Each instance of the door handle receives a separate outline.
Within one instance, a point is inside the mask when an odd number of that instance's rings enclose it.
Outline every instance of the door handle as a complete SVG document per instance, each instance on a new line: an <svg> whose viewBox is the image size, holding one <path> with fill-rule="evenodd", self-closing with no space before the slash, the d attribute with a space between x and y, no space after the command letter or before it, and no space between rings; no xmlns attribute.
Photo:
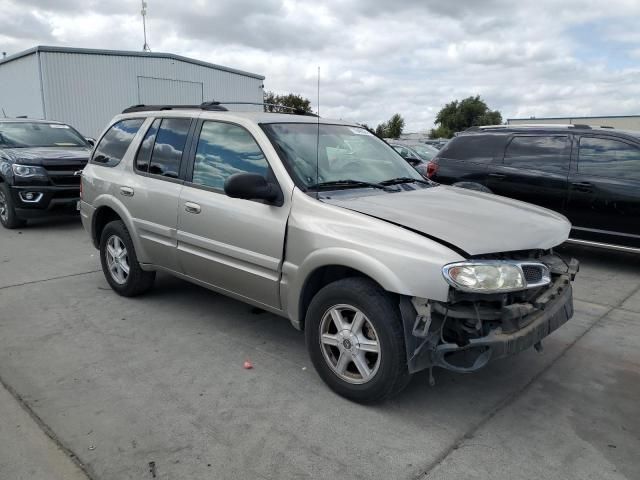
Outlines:
<svg viewBox="0 0 640 480"><path fill-rule="evenodd" d="M593 189L593 185L589 182L572 182L571 184L573 188L579 191L585 192L589 192Z"/></svg>
<svg viewBox="0 0 640 480"><path fill-rule="evenodd" d="M185 205L185 210L187 213L198 214L201 212L201 208L198 204L191 202L185 202L184 207Z"/></svg>
<svg viewBox="0 0 640 480"><path fill-rule="evenodd" d="M494 178L498 180L502 180L506 178L507 177L505 174L497 173L489 173L488 176Z"/></svg>
<svg viewBox="0 0 640 480"><path fill-rule="evenodd" d="M120 194L124 196L131 197L134 195L134 189L130 187L125 186L121 186L123 187L120 187Z"/></svg>

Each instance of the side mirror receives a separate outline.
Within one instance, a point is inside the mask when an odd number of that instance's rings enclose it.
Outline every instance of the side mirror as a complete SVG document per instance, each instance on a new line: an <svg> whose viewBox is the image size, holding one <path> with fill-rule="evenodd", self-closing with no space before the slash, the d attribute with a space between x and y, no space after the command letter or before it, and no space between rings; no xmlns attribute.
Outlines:
<svg viewBox="0 0 640 480"><path fill-rule="evenodd" d="M88 142L91 147L94 147L96 143L96 139L95 139L91 137L85 137L86 141Z"/></svg>
<svg viewBox="0 0 640 480"><path fill-rule="evenodd" d="M422 163L422 160L414 157L405 157L405 160L412 165L416 165Z"/></svg>
<svg viewBox="0 0 640 480"><path fill-rule="evenodd" d="M268 181L261 175L253 173L237 173L227 178L224 185L224 190L227 195L232 198L237 198L249 200L264 200L268 202L274 202L278 199L279 195L277 187Z"/></svg>

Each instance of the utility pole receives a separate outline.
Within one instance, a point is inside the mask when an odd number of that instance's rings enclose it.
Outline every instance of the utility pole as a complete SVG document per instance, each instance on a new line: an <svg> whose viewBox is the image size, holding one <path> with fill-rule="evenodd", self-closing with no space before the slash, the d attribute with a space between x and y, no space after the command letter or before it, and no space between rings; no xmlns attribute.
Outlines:
<svg viewBox="0 0 640 480"><path fill-rule="evenodd" d="M143 51L150 52L151 50L147 42L146 25L147 2L144 0L142 0L141 4L142 4L141 14L142 16L143 28L144 40Z"/></svg>

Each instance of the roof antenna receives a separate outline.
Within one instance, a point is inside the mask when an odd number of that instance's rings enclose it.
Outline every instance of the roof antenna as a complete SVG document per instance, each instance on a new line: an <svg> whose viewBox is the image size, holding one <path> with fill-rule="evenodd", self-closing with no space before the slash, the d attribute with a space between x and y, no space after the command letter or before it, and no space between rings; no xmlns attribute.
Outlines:
<svg viewBox="0 0 640 480"><path fill-rule="evenodd" d="M146 52L150 52L151 50L147 42L146 25L147 2L144 0L141 1L142 6L141 13L143 25L143 30L144 40L143 51Z"/></svg>
<svg viewBox="0 0 640 480"><path fill-rule="evenodd" d="M319 186L318 188L319 180L319 146L320 124L320 66L318 66L317 79L317 130L316 153L316 199L319 199Z"/></svg>
<svg viewBox="0 0 640 480"><path fill-rule="evenodd" d="M4 109L5 108L2 108L2 112L4 116L4 118L7 118L7 115Z"/></svg>

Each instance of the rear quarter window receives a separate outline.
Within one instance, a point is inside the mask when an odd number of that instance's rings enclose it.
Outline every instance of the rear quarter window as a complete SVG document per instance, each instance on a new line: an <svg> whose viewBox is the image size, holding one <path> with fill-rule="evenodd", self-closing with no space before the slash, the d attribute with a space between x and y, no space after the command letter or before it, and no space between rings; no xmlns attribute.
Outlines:
<svg viewBox="0 0 640 480"><path fill-rule="evenodd" d="M564 135L516 135L511 140L507 146L504 157L504 165L522 169L531 170L549 171L563 173L567 171L569 167L568 147L569 149L568 137Z"/></svg>
<svg viewBox="0 0 640 480"><path fill-rule="evenodd" d="M492 135L467 135L453 138L442 149L436 157L475 163L484 164L492 162L496 151L496 147L500 139Z"/></svg>
<svg viewBox="0 0 640 480"><path fill-rule="evenodd" d="M136 118L122 120L111 126L108 131L104 134L94 151L91 162L93 164L109 167L113 167L119 164L144 121L144 118Z"/></svg>

